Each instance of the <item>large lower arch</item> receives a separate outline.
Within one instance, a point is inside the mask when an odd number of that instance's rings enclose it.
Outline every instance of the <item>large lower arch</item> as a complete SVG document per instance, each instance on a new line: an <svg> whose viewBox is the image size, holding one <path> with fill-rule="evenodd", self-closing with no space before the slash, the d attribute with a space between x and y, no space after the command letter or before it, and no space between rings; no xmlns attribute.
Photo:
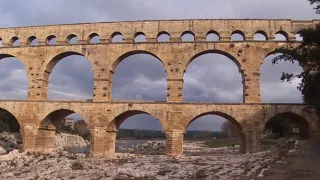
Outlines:
<svg viewBox="0 0 320 180"><path fill-rule="evenodd" d="M20 126L21 122L19 122L19 121L12 113L5 109L1 108L0 109L0 133L5 131L10 132L19 132L20 130Z"/></svg>
<svg viewBox="0 0 320 180"><path fill-rule="evenodd" d="M70 115L75 113L82 117L82 118L86 118L86 116L82 116L78 113L74 111L75 110L60 108L62 109L57 108L59 109L52 111L43 118L42 120L39 124L38 130L36 136L36 141L35 150L38 151L42 151L49 152L55 149L54 144L55 146L55 136L56 132L58 129L60 124L64 119ZM87 124L90 125L90 122L87 121Z"/></svg>
<svg viewBox="0 0 320 180"><path fill-rule="evenodd" d="M136 115L148 115L145 120L147 120L143 122L150 121L148 122L153 123L154 119L158 122L162 131L165 131L166 129L166 125L164 120L162 119L160 119L156 116L152 115L152 113L148 113L147 111L139 110L130 110L123 112L115 116L108 125L107 130L107 135L105 139L106 155L109 156L109 157L114 155L115 153L115 145L117 133L120 128L121 125L125 123L124 121L128 120L129 122L129 118L130 118ZM140 121L136 121L136 123L138 122ZM133 128L128 128L131 129Z"/></svg>
<svg viewBox="0 0 320 180"><path fill-rule="evenodd" d="M28 86L30 79L29 81L28 72L28 67L24 61L19 59L15 56L8 54L0 54L0 99L10 99L14 100L19 99L27 99L28 97Z"/></svg>
<svg viewBox="0 0 320 180"><path fill-rule="evenodd" d="M235 57L228 53L218 50L207 50L199 53L195 55L188 61L184 67L184 87L183 85L184 93L184 101L195 102L205 102L228 103L237 103L244 102L245 92L244 73L241 69L241 65Z"/></svg>
<svg viewBox="0 0 320 180"><path fill-rule="evenodd" d="M78 52L72 51L68 51L59 54L53 57L47 64L43 73L44 82L46 82L44 91L48 94L50 99L75 99L80 100L93 99L93 86L94 80L93 67L91 61L84 55ZM61 60L63 65L57 67L57 71L52 71Z"/></svg>
<svg viewBox="0 0 320 180"><path fill-rule="evenodd" d="M241 126L240 122L239 122L233 117L232 116L222 112L216 111L210 111L208 112L204 112L195 116L191 119L187 121L184 124L184 133L186 132L191 123L197 120L198 118L203 117L207 115L216 115L222 117L228 121L236 126L240 137L240 151L241 153L245 153L246 152L246 148L245 135L243 131L243 127Z"/></svg>
<svg viewBox="0 0 320 180"><path fill-rule="evenodd" d="M309 139L312 135L312 129L311 125L305 118L300 115L293 112L283 112L277 114L273 116L265 122L262 124L264 135L272 134L277 136L280 137L287 137L294 136L298 137L302 139Z"/></svg>
<svg viewBox="0 0 320 180"><path fill-rule="evenodd" d="M121 99L138 100L161 101L165 101L167 97L166 91L167 87L167 80L166 82L167 75L162 61L159 57L152 53L146 51L138 50L136 51L131 51L122 55L114 61L111 67L109 77L108 77L112 83L111 91L112 99L123 100Z"/></svg>
<svg viewBox="0 0 320 180"><path fill-rule="evenodd" d="M5 109L1 108L0 109L0 145L7 153L14 150L15 149L21 149L23 146L23 138L20 133L20 126L21 122L18 121L18 120L12 113ZM8 133L10 136L14 136L15 138L13 139L7 137Z"/></svg>

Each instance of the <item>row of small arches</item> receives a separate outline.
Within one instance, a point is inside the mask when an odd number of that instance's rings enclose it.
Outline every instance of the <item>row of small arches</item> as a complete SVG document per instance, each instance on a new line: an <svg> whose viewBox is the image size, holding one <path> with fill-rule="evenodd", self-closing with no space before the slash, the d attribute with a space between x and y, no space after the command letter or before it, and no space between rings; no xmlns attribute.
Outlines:
<svg viewBox="0 0 320 180"><path fill-rule="evenodd" d="M181 41L190 42L195 41L195 34L191 31L186 31L181 34ZM215 31L210 31L206 34L205 41L220 41L221 38L219 33ZM245 34L241 31L236 30L231 35L231 41L245 41L246 39ZM268 34L263 31L257 31L254 36L254 40L259 41L268 41L269 39ZM171 38L168 32L163 31L163 32L158 33L157 42L170 42ZM275 35L274 40L279 41L288 41L289 37L287 33L283 31L278 31ZM114 32L110 38L110 42L124 42L123 35L119 32ZM93 33L88 36L87 42L92 43L101 43L100 38L97 33ZM137 32L134 36L134 42L146 42L146 35L142 32ZM66 42L70 44L78 44L78 38L75 34L71 34L66 38ZM47 45L57 45L56 36L51 35L46 38L45 43ZM38 43L36 36L32 36L27 39L26 45L31 46L36 46ZM16 36L10 39L10 46L20 46L20 39ZM296 35L297 42L303 40L298 32ZM0 37L0 46L2 46L2 40Z"/></svg>

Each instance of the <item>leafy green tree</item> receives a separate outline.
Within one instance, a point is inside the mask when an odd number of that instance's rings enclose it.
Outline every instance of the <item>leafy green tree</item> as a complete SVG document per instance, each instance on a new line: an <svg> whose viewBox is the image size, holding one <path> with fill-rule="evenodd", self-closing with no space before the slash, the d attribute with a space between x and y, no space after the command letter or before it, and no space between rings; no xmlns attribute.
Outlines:
<svg viewBox="0 0 320 180"><path fill-rule="evenodd" d="M318 14L320 14L320 0L308 0L312 6L312 4L316 4L316 7L315 7L317 15Z"/></svg>
<svg viewBox="0 0 320 180"><path fill-rule="evenodd" d="M314 27L310 27L306 29L299 31L299 33L303 40L299 45L293 43L286 46L278 49L279 52L286 52L276 56L273 60L273 64L276 64L280 61L288 61L293 63L295 59L303 66L304 72L298 74L288 73L283 73L280 80L290 82L296 78L301 78L301 82L297 87L302 94L303 100L307 105L308 110L316 110L316 112L320 113L320 24L318 24ZM315 8L320 15L320 0L311 0L310 3L312 4L316 3L317 5Z"/></svg>

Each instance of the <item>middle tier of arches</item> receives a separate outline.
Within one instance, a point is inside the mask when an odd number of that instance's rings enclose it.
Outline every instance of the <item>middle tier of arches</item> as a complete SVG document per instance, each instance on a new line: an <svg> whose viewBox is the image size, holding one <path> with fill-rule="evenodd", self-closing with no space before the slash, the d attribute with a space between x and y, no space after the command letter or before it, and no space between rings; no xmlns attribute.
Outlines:
<svg viewBox="0 0 320 180"><path fill-rule="evenodd" d="M48 46L40 47L9 48L1 49L0 55L0 59L7 57L15 57L21 60L27 70L29 81L28 100L47 100L48 94L48 83L50 75L56 63L66 57L73 55L77 55L82 56L89 60L92 68L94 79L93 101L111 101L112 81L113 74L121 61L129 56L137 54L147 54L153 56L161 62L166 73L167 83L167 102L183 102L183 91L184 75L188 66L193 60L202 55L210 53L214 53L224 55L233 61L237 66L242 77L243 89L243 103L260 103L260 91L259 70L264 58L270 54L274 53L275 49L282 44L274 43L201 43L197 44L191 43L173 44L141 44L137 45L133 44L98 45L86 45L58 46L52 47Z"/></svg>

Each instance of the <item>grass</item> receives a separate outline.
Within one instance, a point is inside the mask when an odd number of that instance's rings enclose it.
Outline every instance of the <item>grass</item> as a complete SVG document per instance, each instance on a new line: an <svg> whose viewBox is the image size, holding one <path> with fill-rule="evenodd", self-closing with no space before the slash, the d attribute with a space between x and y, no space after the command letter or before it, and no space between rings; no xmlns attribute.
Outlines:
<svg viewBox="0 0 320 180"><path fill-rule="evenodd" d="M237 145L240 145L240 140L234 140L222 139L218 139L216 140L208 141L203 143L211 148L230 147ZM272 138L268 137L270 138L264 138L262 141L262 145L266 147L269 147L277 145L277 140L276 138Z"/></svg>
<svg viewBox="0 0 320 180"><path fill-rule="evenodd" d="M240 145L240 141L238 140L228 140L223 139L219 140L216 140L204 142L206 143L203 143L211 148L229 147L232 146L236 145Z"/></svg>

